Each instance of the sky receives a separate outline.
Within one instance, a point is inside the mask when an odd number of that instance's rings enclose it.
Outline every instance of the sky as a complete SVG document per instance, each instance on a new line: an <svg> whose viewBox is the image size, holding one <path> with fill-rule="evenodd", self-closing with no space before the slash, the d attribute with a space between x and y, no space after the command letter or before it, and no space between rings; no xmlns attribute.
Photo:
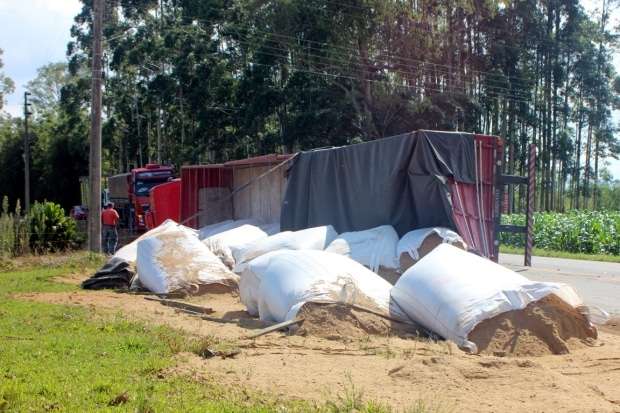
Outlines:
<svg viewBox="0 0 620 413"><path fill-rule="evenodd" d="M16 86L15 92L7 98L8 103L4 109L14 116L21 116L23 109L23 94L26 83L35 77L37 68L51 62L66 61L66 46L70 38L70 30L74 16L81 10L81 2L77 0L0 0L0 47L4 52L2 58L5 65L3 69L6 74L14 80ZM593 12L601 2L600 0L581 0L587 11ZM609 168L615 178L620 179L620 161L613 160ZM615 26L620 22L620 9L612 15L611 23ZM616 53L615 62L616 70L620 74L620 53ZM620 122L620 113L616 112L614 118L616 123Z"/></svg>

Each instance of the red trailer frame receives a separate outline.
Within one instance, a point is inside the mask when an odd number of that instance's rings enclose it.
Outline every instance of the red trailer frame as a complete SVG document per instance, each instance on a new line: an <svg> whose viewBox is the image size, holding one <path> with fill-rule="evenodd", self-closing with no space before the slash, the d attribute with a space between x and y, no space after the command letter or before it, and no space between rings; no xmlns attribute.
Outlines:
<svg viewBox="0 0 620 413"><path fill-rule="evenodd" d="M145 215L147 229L152 229L158 226L167 219L171 219L177 222L180 220L180 207L181 179L177 178L169 182L158 185L152 188L149 196L150 202L150 208Z"/></svg>
<svg viewBox="0 0 620 413"><path fill-rule="evenodd" d="M181 203L180 220L186 225L193 228L199 227L200 190L204 188L226 188L230 189L232 186L232 170L225 168L223 164L215 164L211 165L199 165L183 166L181 169Z"/></svg>
<svg viewBox="0 0 620 413"><path fill-rule="evenodd" d="M458 182L453 179L448 180L452 196L453 218L459 233L471 249L481 255L497 261L498 255L495 226L499 212L499 206L498 189L496 183L498 174L502 170L497 168L497 162L502 160L504 147L503 140L497 136L481 135L474 135L476 182L472 184Z"/></svg>

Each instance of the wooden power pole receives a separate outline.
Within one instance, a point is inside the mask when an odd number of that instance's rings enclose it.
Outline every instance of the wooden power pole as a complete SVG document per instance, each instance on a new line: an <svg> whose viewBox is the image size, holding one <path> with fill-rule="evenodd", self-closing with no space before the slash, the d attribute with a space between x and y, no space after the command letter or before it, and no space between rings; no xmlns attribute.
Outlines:
<svg viewBox="0 0 620 413"><path fill-rule="evenodd" d="M89 165L89 182L90 188L88 221L89 241L89 249L93 252L101 252L101 137L102 83L102 29L104 6L104 0L93 0L93 19L92 74L91 109L91 127L90 142Z"/></svg>
<svg viewBox="0 0 620 413"><path fill-rule="evenodd" d="M28 92L24 92L24 151L23 155L24 159L24 202L25 212L28 213L30 209L30 144L28 122L28 117L33 114L29 110L30 103L28 103L28 96L31 94Z"/></svg>

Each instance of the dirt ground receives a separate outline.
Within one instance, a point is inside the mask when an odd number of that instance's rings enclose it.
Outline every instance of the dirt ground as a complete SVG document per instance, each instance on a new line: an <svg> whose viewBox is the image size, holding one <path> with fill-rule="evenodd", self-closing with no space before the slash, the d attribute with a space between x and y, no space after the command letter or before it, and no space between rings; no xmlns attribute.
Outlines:
<svg viewBox="0 0 620 413"><path fill-rule="evenodd" d="M248 316L238 298L225 294L210 295L194 298L187 301L214 309L210 317L221 318L221 322L209 321L186 315L140 296L106 291L81 291L68 293L23 293L18 298L61 304L86 306L97 312L121 312L130 318L151 323L164 324L198 335L209 335L236 341L242 351L234 358L223 359L218 357L207 359L188 353L177 355L177 366L168 373L188 375L198 380L218 380L224 383L258 389L284 397L321 401L352 389L362 392L364 399L380 401L402 411L420 400L451 411L500 412L620 412L620 331L617 320L601 328L595 345L582 347L568 354L533 357L498 357L483 355L467 355L450 342L434 342L423 339L405 339L390 337L365 337L347 341L323 339L311 336L288 336L282 333L274 333L252 340L243 338L253 330L264 327L261 322ZM76 273L56 280L75 284L82 280Z"/></svg>

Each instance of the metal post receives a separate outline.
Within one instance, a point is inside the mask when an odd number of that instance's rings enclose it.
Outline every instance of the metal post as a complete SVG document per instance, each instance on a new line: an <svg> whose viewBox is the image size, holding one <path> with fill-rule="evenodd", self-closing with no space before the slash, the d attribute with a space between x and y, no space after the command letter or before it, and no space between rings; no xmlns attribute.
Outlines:
<svg viewBox="0 0 620 413"><path fill-rule="evenodd" d="M102 94L101 90L102 76L102 29L104 6L104 0L93 0L93 27L92 70L91 113L91 128L89 162L89 180L90 188L88 221L89 235L89 249L94 252L101 252L101 132L101 116Z"/></svg>
<svg viewBox="0 0 620 413"><path fill-rule="evenodd" d="M495 170L495 183L493 191L495 199L494 206L494 218L495 222L494 229L494 251L493 258L496 262L499 260L500 238L500 231L502 207L501 203L503 200L504 186L501 180L503 172L504 146L498 139L495 144L495 148L493 152L493 163Z"/></svg>
<svg viewBox="0 0 620 413"><path fill-rule="evenodd" d="M524 266L531 267L531 260L533 244L533 220L535 204L536 178L536 144L530 144L529 149L528 172L527 206L526 221L526 236L524 260Z"/></svg>
<svg viewBox="0 0 620 413"><path fill-rule="evenodd" d="M23 155L24 159L24 200L25 212L28 213L30 209L30 144L28 122L28 117L33 114L29 110L30 103L28 103L28 96L31 94L28 92L24 92L24 151Z"/></svg>

